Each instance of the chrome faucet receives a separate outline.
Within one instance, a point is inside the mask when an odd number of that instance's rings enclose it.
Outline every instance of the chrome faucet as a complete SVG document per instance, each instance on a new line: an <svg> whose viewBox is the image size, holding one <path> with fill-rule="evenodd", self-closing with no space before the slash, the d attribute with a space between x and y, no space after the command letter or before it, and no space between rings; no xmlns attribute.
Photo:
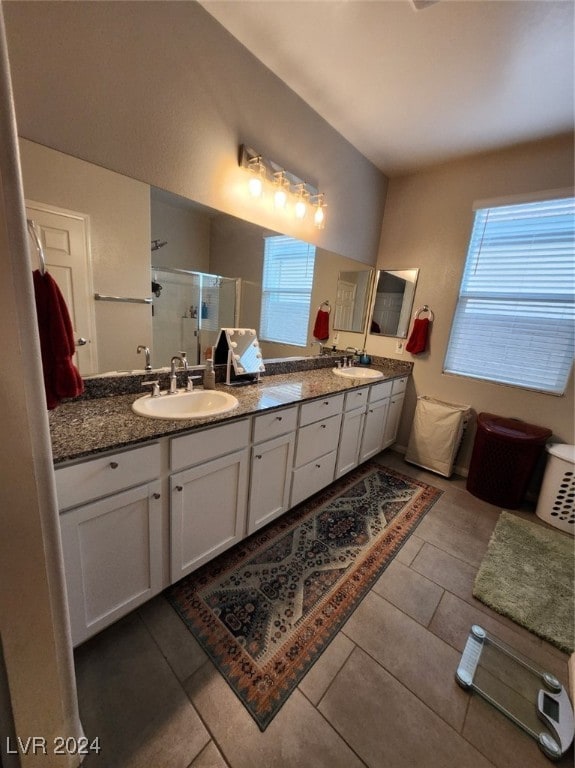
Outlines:
<svg viewBox="0 0 575 768"><path fill-rule="evenodd" d="M150 355L150 351L149 347L142 345L138 345L137 350L138 355L143 351L145 352L145 371L151 371L152 369Z"/></svg>
<svg viewBox="0 0 575 768"><path fill-rule="evenodd" d="M170 375L169 394L173 394L177 392L177 386L176 365L178 361L183 369L187 370L187 360L184 366L185 355L184 360L179 356L172 356L170 363Z"/></svg>
<svg viewBox="0 0 575 768"><path fill-rule="evenodd" d="M359 354L357 349L353 347L349 346L347 346L345 352L350 351L354 354L349 358L347 363L347 367L352 367L354 363L354 356Z"/></svg>

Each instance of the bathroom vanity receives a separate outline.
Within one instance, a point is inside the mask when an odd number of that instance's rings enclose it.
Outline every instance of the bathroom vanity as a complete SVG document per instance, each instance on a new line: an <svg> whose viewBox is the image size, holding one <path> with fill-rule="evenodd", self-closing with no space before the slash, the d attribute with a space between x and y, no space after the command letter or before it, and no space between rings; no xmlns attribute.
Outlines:
<svg viewBox="0 0 575 768"><path fill-rule="evenodd" d="M67 587L74 646L81 643L195 569L298 504L395 441L410 368L394 367L373 383L340 377L325 369L265 377L260 383L233 391L240 403L234 411L209 419L175 421L145 418L132 413L131 404L139 395L123 395L66 403L50 415Z"/></svg>

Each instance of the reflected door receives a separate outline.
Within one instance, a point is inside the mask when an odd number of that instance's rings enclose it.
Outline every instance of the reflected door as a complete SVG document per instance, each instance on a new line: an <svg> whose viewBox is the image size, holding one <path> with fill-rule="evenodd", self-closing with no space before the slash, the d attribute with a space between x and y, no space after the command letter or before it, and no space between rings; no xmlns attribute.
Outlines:
<svg viewBox="0 0 575 768"><path fill-rule="evenodd" d="M353 328L353 319L357 286L355 283L347 282L340 277L337 286L336 307L334 321L334 328L339 329L349 329Z"/></svg>
<svg viewBox="0 0 575 768"><path fill-rule="evenodd" d="M90 257L88 248L89 220L84 214L68 211L43 204L26 201L26 217L33 221L44 250L47 270L56 282L66 302L73 328L76 350L74 361L80 373L86 375L98 372L95 326L94 300ZM29 244L33 269L39 266L36 244L29 232Z"/></svg>

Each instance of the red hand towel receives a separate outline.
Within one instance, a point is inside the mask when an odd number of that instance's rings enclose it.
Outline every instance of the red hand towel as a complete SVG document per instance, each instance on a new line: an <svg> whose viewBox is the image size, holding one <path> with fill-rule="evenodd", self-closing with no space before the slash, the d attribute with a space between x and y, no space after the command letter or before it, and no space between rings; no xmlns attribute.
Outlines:
<svg viewBox="0 0 575 768"><path fill-rule="evenodd" d="M39 331L44 380L48 409L56 408L62 398L79 396L84 390L84 383L72 360L75 349L73 331L67 307L56 282L47 272L43 276L37 269L33 274L35 297Z"/></svg>
<svg viewBox="0 0 575 768"><path fill-rule="evenodd" d="M430 322L429 318L414 319L413 328L408 342L406 346L406 350L413 354L419 354L425 351L427 346L429 326Z"/></svg>
<svg viewBox="0 0 575 768"><path fill-rule="evenodd" d="M316 318L314 326L313 334L316 339L320 341L326 341L329 337L329 312L319 309Z"/></svg>

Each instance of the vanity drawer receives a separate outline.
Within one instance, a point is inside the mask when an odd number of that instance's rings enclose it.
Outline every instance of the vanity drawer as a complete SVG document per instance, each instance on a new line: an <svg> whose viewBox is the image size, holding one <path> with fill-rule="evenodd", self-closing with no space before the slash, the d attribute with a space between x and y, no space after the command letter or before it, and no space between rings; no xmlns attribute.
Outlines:
<svg viewBox="0 0 575 768"><path fill-rule="evenodd" d="M344 400L344 394L331 396L318 400L302 404L300 414L300 426L304 426L319 420L327 418L334 415L341 414Z"/></svg>
<svg viewBox="0 0 575 768"><path fill-rule="evenodd" d="M407 381L408 377L406 376L396 379L394 379L392 383L392 394L397 394L405 391L407 385Z"/></svg>
<svg viewBox="0 0 575 768"><path fill-rule="evenodd" d="M250 436L250 422L248 418L244 420L192 433L181 437L173 438L171 442L171 454L170 465L172 470L177 470L197 465L244 448L249 444Z"/></svg>
<svg viewBox="0 0 575 768"><path fill-rule="evenodd" d="M256 416L254 419L253 438L254 443L256 443L282 435L295 430L297 425L297 406L276 410Z"/></svg>
<svg viewBox="0 0 575 768"><path fill-rule="evenodd" d="M297 443L294 466L299 467L337 448L339 440L339 435L342 416L340 412L339 414L313 423L300 428L298 432Z"/></svg>
<svg viewBox="0 0 575 768"><path fill-rule="evenodd" d="M140 484L158 478L161 469L160 448L159 442L142 447L89 460L82 463L56 469L55 474L58 503L61 510L80 505L87 502Z"/></svg>
<svg viewBox="0 0 575 768"><path fill-rule="evenodd" d="M369 387L364 387L364 388L347 392L345 396L345 412L348 412L362 406L365 406L368 401Z"/></svg>
<svg viewBox="0 0 575 768"><path fill-rule="evenodd" d="M337 453L337 450L336 450L299 468L294 471L290 503L290 507L294 506L331 483L334 478Z"/></svg>
<svg viewBox="0 0 575 768"><path fill-rule="evenodd" d="M391 380L376 384L375 384L370 387L369 401L370 403L378 401L386 398L391 395L392 391L393 382Z"/></svg>

